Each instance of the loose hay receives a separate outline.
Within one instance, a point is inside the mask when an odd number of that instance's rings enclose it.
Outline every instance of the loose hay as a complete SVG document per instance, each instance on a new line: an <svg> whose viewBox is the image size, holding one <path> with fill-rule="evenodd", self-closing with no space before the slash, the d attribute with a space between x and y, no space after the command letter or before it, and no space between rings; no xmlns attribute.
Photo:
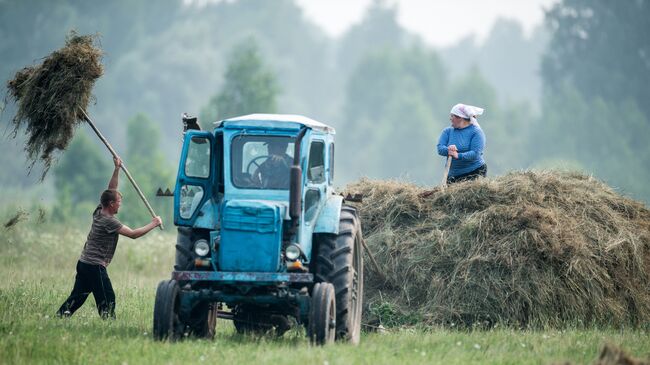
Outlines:
<svg viewBox="0 0 650 365"><path fill-rule="evenodd" d="M6 229L10 229L22 221L26 220L28 218L29 214L22 210L20 210L16 212L14 216L9 219L4 225L5 230Z"/></svg>
<svg viewBox="0 0 650 365"><path fill-rule="evenodd" d="M51 166L56 151L65 150L73 136L74 128L84 120L80 109L86 109L91 98L91 93L94 82L104 73L101 63L102 51L93 44L96 36L84 36L71 32L67 38L65 46L46 57L41 64L22 68L7 84L9 99L17 103L17 111L12 121L14 129L13 136L15 137L21 127L25 126L25 132L28 137L25 148L32 167L39 159L43 162L44 168L41 178L42 180Z"/></svg>
<svg viewBox="0 0 650 365"><path fill-rule="evenodd" d="M378 321L390 325L415 323L451 326L502 325L518 327L554 327L600 325L619 326L648 324L650 320L650 211L642 204L621 196L604 184L588 176L570 173L528 171L511 173L506 176L456 184L444 190L427 191L413 185L390 181L363 180L348 187L347 191L364 193L364 199L360 206L363 230L367 243L385 273L385 281L366 264L366 321Z"/></svg>

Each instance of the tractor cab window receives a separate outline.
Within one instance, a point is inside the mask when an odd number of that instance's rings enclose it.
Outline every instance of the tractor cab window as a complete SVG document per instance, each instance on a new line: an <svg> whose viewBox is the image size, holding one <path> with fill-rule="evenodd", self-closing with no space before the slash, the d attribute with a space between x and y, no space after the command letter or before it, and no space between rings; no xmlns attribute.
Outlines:
<svg viewBox="0 0 650 365"><path fill-rule="evenodd" d="M199 204L202 200L204 194L202 186L188 185L182 185L180 193L180 205L179 209L181 218L186 219L191 218L195 211L199 208Z"/></svg>
<svg viewBox="0 0 650 365"><path fill-rule="evenodd" d="M232 167L232 184L238 188L257 189L281 189L288 190L290 183L290 169L293 162L294 146L294 138L281 136L267 136L241 135L233 138L231 151Z"/></svg>
<svg viewBox="0 0 650 365"><path fill-rule="evenodd" d="M315 183L321 183L325 181L325 158L324 160L325 144L320 141L315 141L311 143L309 159L308 172L308 178L310 182Z"/></svg>
<svg viewBox="0 0 650 365"><path fill-rule="evenodd" d="M206 178L210 176L210 163L211 145L208 138L196 136L192 138L188 147L187 155L185 163L185 175L189 177Z"/></svg>

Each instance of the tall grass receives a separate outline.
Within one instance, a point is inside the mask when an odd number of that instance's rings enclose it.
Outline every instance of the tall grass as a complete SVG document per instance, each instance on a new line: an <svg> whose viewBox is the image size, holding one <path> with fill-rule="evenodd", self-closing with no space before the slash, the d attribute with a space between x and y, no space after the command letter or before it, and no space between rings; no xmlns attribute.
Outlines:
<svg viewBox="0 0 650 365"><path fill-rule="evenodd" d="M281 338L243 336L236 334L230 322L220 319L215 341L188 340L177 343L153 342L151 334L153 306L156 284L169 276L173 261L174 236L171 228L163 233L155 231L138 240L120 239L114 261L108 268L117 296L116 320L101 320L96 312L92 296L72 318L60 319L53 315L71 290L75 273L75 265L84 242L87 227L37 226L31 218L8 230L0 227L0 364L186 364L190 363L261 364L400 364L423 363L456 364L486 363L491 364L542 364L567 360L588 364L595 359L603 343L608 342L621 346L636 356L650 356L650 334L642 330L595 329L555 331L521 331L506 329L494 329L487 331L465 331L449 329L418 329L414 327L394 329L386 333L364 333L359 347L342 344L321 348L310 346L301 330L295 329Z"/></svg>

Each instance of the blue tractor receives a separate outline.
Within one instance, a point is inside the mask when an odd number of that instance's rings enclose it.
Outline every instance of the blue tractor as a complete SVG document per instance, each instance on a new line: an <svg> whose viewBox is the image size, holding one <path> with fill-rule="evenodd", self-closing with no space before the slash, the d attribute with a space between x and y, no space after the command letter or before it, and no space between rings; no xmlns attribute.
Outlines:
<svg viewBox="0 0 650 365"><path fill-rule="evenodd" d="M178 229L175 265L171 280L162 281L157 288L153 320L153 333L156 340L174 340L184 336L213 337L217 318L231 319L238 332L273 332L279 336L296 323L304 325L311 343L326 344L338 339L358 344L360 336L363 285L362 232L357 211L333 191L334 163L334 128L306 117L291 115L254 114L216 122L213 131L201 130L195 118L183 117L186 128L174 195L174 222Z"/></svg>

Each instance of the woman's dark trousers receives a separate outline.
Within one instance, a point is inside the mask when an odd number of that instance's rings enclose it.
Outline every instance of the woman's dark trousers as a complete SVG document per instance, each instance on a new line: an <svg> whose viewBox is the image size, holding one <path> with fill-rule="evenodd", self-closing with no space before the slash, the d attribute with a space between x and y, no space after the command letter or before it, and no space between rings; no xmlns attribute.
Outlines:
<svg viewBox="0 0 650 365"><path fill-rule="evenodd" d="M476 169L468 173L452 177L453 176L448 176L447 180L447 184L457 183L458 182L472 180L476 179L479 177L485 177L487 173L487 165L483 163L483 165Z"/></svg>

